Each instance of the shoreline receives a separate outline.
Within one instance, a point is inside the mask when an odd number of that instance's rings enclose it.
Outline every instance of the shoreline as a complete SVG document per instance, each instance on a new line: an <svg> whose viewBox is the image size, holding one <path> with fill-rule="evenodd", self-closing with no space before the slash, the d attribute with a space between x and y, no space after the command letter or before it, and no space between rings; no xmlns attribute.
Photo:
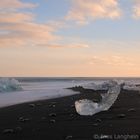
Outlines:
<svg viewBox="0 0 140 140"><path fill-rule="evenodd" d="M0 108L0 139L5 140L10 140L12 139L17 140L21 139L22 140L32 140L30 139L37 140L43 139L58 140L68 139L81 140L89 140L96 139L94 135L102 136L100 135L106 136L123 135L128 134L137 136L140 136L140 111L139 107L140 105L140 94L135 91L121 91L121 92L117 100L111 108L107 111L101 112L92 116L81 116L77 114L75 110L74 103L77 100L86 98L89 99L95 99L99 98L94 94L88 93L83 93L64 97L52 99L35 101L31 102L14 105L2 108Z"/></svg>
<svg viewBox="0 0 140 140"><path fill-rule="evenodd" d="M67 88L64 90L68 90L74 93L70 95L70 94L62 96L57 96L59 95L47 98L42 99L44 98L42 98L29 101L22 102L20 103L15 103L11 104L7 105L9 104L2 106L0 106L0 109L5 108L12 106L17 106L18 105L31 103L44 101L56 99L66 97L74 96L78 94L86 94L84 93L88 94L86 95L94 93L95 97L94 95L95 99L97 98L97 100L100 100L101 98L101 96L97 94L103 93L107 92L103 90L99 90L95 91L97 90L84 89L84 90L80 88Z"/></svg>

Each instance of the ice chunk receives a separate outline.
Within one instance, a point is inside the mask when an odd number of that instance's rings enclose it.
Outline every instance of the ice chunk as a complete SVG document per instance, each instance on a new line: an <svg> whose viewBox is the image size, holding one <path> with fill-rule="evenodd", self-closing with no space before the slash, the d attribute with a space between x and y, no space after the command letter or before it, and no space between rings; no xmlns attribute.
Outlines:
<svg viewBox="0 0 140 140"><path fill-rule="evenodd" d="M135 86L137 85L125 83L125 85L123 87L124 90L136 91L140 91L140 86Z"/></svg>
<svg viewBox="0 0 140 140"><path fill-rule="evenodd" d="M7 92L12 91L21 90L22 88L19 83L18 80L17 80L13 78L0 78L0 92Z"/></svg>
<svg viewBox="0 0 140 140"><path fill-rule="evenodd" d="M116 100L120 92L120 85L118 85L118 83L114 81L110 81L109 84L109 89L107 93L103 94L102 93L102 98L101 102L97 103L96 103L91 100L83 99L84 100L79 100L75 102L75 107L78 114L83 115L93 115L99 112L108 110L114 103Z"/></svg>
<svg viewBox="0 0 140 140"><path fill-rule="evenodd" d="M99 107L100 107L98 103L94 103L93 101L85 99L81 100L75 102L75 107L78 114L83 115L92 115L96 113L100 112Z"/></svg>
<svg viewBox="0 0 140 140"><path fill-rule="evenodd" d="M99 103L101 107L103 110L107 110L113 105L117 98L120 93L121 89L120 85L116 82L114 81L110 81L109 84L109 89L107 93L105 94L101 94L105 96L102 96L102 101Z"/></svg>
<svg viewBox="0 0 140 140"><path fill-rule="evenodd" d="M91 83L90 83L82 85L83 88L87 89L100 90L108 90L110 85L109 84L108 82L104 82L99 84Z"/></svg>

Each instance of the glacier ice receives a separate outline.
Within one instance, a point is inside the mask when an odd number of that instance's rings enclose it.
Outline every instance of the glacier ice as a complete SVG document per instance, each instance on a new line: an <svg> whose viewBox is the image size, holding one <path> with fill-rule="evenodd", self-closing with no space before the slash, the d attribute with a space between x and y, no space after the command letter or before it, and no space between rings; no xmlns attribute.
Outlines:
<svg viewBox="0 0 140 140"><path fill-rule="evenodd" d="M124 90L135 91L140 91L140 86L138 86L134 84L125 83L125 85L123 87Z"/></svg>
<svg viewBox="0 0 140 140"><path fill-rule="evenodd" d="M121 89L119 84L115 81L109 81L108 84L109 85L108 88L109 88L107 92L107 93L102 94L102 100L98 103L94 102L91 100L85 99L79 100L75 102L75 107L78 114L83 115L88 115L90 116L102 111L106 111L107 110L113 105L117 98L119 94Z"/></svg>
<svg viewBox="0 0 140 140"><path fill-rule="evenodd" d="M90 83L82 85L83 88L87 89L100 90L108 90L110 85L110 83L105 81L106 82L98 83L100 84Z"/></svg>
<svg viewBox="0 0 140 140"><path fill-rule="evenodd" d="M75 103L75 107L78 114L83 115L92 115L96 113L100 112L99 105L99 104L87 99L83 99L83 100L76 101Z"/></svg>
<svg viewBox="0 0 140 140"><path fill-rule="evenodd" d="M19 83L18 80L17 80L13 78L0 78L0 92L4 92L15 91L23 89L22 88Z"/></svg>

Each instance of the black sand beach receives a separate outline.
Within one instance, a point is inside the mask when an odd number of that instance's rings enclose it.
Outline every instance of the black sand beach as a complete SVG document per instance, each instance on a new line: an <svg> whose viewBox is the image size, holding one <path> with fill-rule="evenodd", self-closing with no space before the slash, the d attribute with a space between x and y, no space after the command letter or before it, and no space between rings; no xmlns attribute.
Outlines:
<svg viewBox="0 0 140 140"><path fill-rule="evenodd" d="M21 104L3 108L0 109L0 140L71 140L69 139L76 140L82 140L105 139L118 139L120 140L125 138L132 139L140 139L140 95L138 92L126 91L122 91L115 103L109 110L105 112L101 112L92 116L81 116L77 114L75 110L74 103L77 100L85 98L91 99L93 98L100 99L96 95L89 93L84 93L66 97L60 98L34 102Z"/></svg>

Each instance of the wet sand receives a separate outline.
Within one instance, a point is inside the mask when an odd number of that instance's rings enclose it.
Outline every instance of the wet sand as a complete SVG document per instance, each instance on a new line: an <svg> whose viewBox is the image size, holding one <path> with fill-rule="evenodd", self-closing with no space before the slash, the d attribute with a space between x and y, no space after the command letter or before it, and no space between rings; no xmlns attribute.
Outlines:
<svg viewBox="0 0 140 140"><path fill-rule="evenodd" d="M77 100L86 98L91 99L98 101L101 98L95 93L91 93L87 92L75 95L54 99L39 101L17 105L12 106L3 108L0 109L0 140L71 140L69 139L76 140L82 140L105 139L117 139L121 135L125 136L126 135L130 135L134 139L140 139L140 94L135 91L125 91L123 90L115 103L108 111L98 113L92 116L81 116L77 114L75 110L74 103Z"/></svg>

